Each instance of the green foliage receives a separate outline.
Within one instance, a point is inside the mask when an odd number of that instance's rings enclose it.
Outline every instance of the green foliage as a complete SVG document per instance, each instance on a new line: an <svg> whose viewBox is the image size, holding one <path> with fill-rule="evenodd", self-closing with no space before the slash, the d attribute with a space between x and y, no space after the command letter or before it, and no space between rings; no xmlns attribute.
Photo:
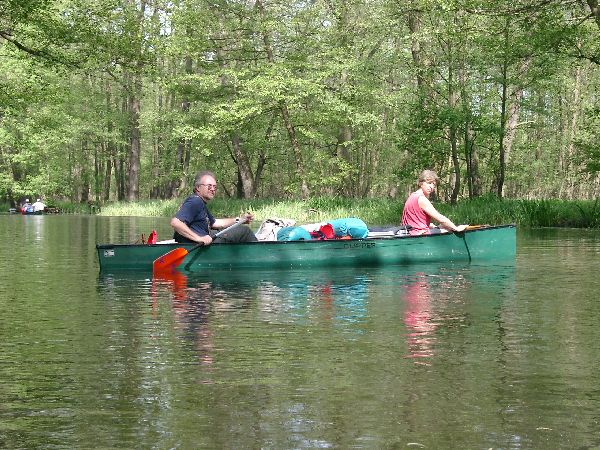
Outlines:
<svg viewBox="0 0 600 450"><path fill-rule="evenodd" d="M577 161L583 164L586 169L591 172L596 173L600 172L600 104L587 111L588 122L577 138L576 143L579 150Z"/></svg>
<svg viewBox="0 0 600 450"><path fill-rule="evenodd" d="M600 207L599 203L600 199L596 199L595 201L591 202L576 202L575 206L581 214L581 220L577 222L578 226L588 228L596 228L600 227Z"/></svg>
<svg viewBox="0 0 600 450"><path fill-rule="evenodd" d="M38 194L66 200L112 202L125 198L127 183L138 174L133 143L141 131L140 174L141 198L183 196L177 189L184 178L189 183L197 169L214 169L229 196L299 199L301 183L306 182L313 196L362 198L391 196L406 191L422 168L435 168L446 181L442 197L452 192L454 176L461 180L460 198L468 197L467 181L477 179L479 192L493 192L500 168L499 147L508 123L501 123L501 92L506 88L506 118L514 117L512 147L506 149L504 193L506 197L587 199L600 196L596 178L600 167L598 90L600 83L598 56L600 30L585 2L414 1L408 9L388 0L312 2L209 2L202 0L168 3L144 3L119 0L53 0L18 2L10 0L0 13L1 29L11 31L0 43L0 187L0 198ZM553 217L549 206L528 207L527 214ZM133 110L134 100L141 102L139 125Z"/></svg>
<svg viewBox="0 0 600 450"><path fill-rule="evenodd" d="M174 215L180 206L180 200L175 199L171 200L158 200L134 202L116 202L107 204L102 207L98 215L109 216L126 216L149 217L170 217Z"/></svg>
<svg viewBox="0 0 600 450"><path fill-rule="evenodd" d="M460 201L457 205L435 202L436 209L456 223L479 225L485 224L494 225L513 223L525 228L553 227L600 228L600 200L571 202L555 200L501 200L492 194L477 199ZM211 211L215 217L236 217L250 210L254 215L257 223L272 217L290 218L296 220L298 224L323 222L339 218L358 217L370 225L396 225L400 223L404 202L388 199L353 199L337 197L315 197L306 201L262 199L258 200L246 200L215 198L210 204ZM180 200L162 200L131 203L111 203L102 208L100 215L109 216L141 216L172 217L180 206Z"/></svg>

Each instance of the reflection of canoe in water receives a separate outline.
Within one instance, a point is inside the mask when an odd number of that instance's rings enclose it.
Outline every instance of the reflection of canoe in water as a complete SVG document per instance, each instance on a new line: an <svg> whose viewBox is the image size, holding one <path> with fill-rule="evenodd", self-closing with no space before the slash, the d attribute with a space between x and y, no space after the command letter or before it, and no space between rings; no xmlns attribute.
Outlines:
<svg viewBox="0 0 600 450"><path fill-rule="evenodd" d="M457 261L474 261L481 262L514 259L516 252L516 229L514 225L474 228L458 234L448 233L420 236L384 237L362 239L260 242L231 244L216 244L206 247L200 247L190 252L179 266L178 270L196 272L208 269L276 269L314 267L371 267L406 264ZM101 271L106 272L126 270L152 271L153 260L176 248L183 247L191 251L193 244L158 244L152 245L130 244L102 244L96 245Z"/></svg>

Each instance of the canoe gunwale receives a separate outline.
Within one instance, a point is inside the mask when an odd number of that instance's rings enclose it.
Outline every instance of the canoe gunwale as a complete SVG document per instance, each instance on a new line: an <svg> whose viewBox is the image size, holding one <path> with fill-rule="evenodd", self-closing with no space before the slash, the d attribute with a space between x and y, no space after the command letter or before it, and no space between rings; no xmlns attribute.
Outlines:
<svg viewBox="0 0 600 450"><path fill-rule="evenodd" d="M317 245L325 243L337 242L380 241L391 241L409 239L433 239L452 235L463 236L468 234L505 228L516 228L516 224L506 224L508 225L487 226L483 226L479 228L467 230L459 233L450 233L452 232L421 235L405 235L381 236L361 238L318 240L319 239L294 241L262 241L238 243L219 243L211 244L211 246L225 246L284 245L296 245L300 244L305 245ZM96 244L96 249L109 249L117 247L175 247L192 248L197 244L191 243L182 243L170 242L168 243L144 244L139 243L119 244Z"/></svg>

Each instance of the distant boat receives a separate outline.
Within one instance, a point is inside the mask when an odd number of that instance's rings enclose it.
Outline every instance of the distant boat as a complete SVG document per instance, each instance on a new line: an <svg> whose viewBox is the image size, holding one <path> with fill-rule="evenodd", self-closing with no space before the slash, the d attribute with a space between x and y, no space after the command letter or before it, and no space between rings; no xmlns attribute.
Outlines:
<svg viewBox="0 0 600 450"><path fill-rule="evenodd" d="M23 207L18 209L14 208L10 208L9 211L10 214L15 214L19 213L23 215L39 215L54 214L58 214L61 212L59 208L55 207L46 207L42 210L34 211L34 207Z"/></svg>
<svg viewBox="0 0 600 450"><path fill-rule="evenodd" d="M153 262L172 250L184 248L188 252L175 268L180 272L198 272L212 269L243 270L277 269L319 267L357 267L399 265L418 263L466 261L489 262L514 260L516 253L516 225L504 225L500 226L477 226L460 233L446 233L416 236L380 236L371 238L291 241L275 241L225 244L214 244L206 247L174 243L146 245L142 244L100 244L96 246L101 272L135 270L152 272Z"/></svg>

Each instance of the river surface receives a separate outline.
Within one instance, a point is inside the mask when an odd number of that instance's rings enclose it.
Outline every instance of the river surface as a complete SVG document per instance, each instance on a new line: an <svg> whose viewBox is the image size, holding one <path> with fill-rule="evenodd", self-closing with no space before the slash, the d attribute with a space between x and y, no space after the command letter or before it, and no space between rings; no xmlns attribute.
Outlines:
<svg viewBox="0 0 600 450"><path fill-rule="evenodd" d="M1 216L0 226L0 448L114 449L312 449L316 448L361 449L600 449L600 231L583 230L518 230L517 261L508 265L448 264L367 269L291 271L211 272L180 279L154 280L146 274L99 274L95 243L129 243L156 228L161 239L171 235L167 219L81 216Z"/></svg>

